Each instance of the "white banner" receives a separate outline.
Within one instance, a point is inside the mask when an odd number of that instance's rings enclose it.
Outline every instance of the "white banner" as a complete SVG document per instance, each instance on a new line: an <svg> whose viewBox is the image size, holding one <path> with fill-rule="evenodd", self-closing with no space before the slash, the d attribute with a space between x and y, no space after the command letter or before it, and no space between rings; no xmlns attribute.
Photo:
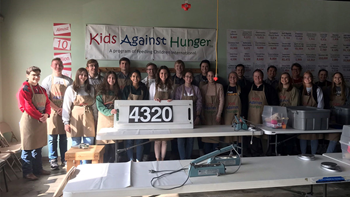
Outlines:
<svg viewBox="0 0 350 197"><path fill-rule="evenodd" d="M123 57L126 57L132 60L174 61L178 60L189 61L200 61L206 59L210 61L215 61L216 29L192 29L170 28L140 27L119 26L105 25L87 25L86 29L85 48L85 59L97 59L118 60Z"/></svg>

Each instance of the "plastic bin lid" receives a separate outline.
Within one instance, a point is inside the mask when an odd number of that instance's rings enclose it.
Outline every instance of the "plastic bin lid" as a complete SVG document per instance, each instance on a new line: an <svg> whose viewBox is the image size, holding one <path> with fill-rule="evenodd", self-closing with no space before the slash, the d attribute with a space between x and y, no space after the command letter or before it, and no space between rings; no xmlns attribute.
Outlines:
<svg viewBox="0 0 350 197"><path fill-rule="evenodd" d="M314 113L325 112L329 111L330 113L330 110L326 109L320 109L315 107L303 106L293 106L291 107L287 107L287 110L298 111L305 111L303 112L307 111L309 113Z"/></svg>
<svg viewBox="0 0 350 197"><path fill-rule="evenodd" d="M342 140L339 141L340 143L341 144L350 146L350 142L343 142Z"/></svg>
<svg viewBox="0 0 350 197"><path fill-rule="evenodd" d="M350 106L334 106L335 109L350 110Z"/></svg>

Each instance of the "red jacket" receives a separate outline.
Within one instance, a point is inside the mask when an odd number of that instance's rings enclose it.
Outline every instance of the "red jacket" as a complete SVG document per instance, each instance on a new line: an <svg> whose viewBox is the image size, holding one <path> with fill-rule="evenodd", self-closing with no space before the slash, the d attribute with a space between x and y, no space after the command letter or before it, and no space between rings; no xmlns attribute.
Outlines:
<svg viewBox="0 0 350 197"><path fill-rule="evenodd" d="M22 85L17 94L18 106L22 113L25 111L32 117L38 120L43 116L41 116L41 112L37 110L32 102L32 99L33 93L28 82L26 80ZM45 111L43 112L49 115L50 115L51 112L50 101L44 88L39 85L35 86L32 86L35 94L45 94L46 98Z"/></svg>

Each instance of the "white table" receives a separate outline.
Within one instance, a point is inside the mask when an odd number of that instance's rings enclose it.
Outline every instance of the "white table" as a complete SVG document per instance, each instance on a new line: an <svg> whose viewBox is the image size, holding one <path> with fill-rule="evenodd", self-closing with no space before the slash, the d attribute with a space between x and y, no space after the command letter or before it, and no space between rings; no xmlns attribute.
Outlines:
<svg viewBox="0 0 350 197"><path fill-rule="evenodd" d="M96 140L116 140L139 139L153 139L176 138L181 138L204 137L209 137L232 136L247 136L262 135L264 131L258 130L260 131L248 131L244 130L234 131L233 127L229 125L201 125L192 129L143 129L145 130L139 129L124 129L106 128L102 128L96 136ZM116 162L118 158L117 153L118 147L118 143L115 142ZM242 142L242 152L243 154L243 139Z"/></svg>
<svg viewBox="0 0 350 197"><path fill-rule="evenodd" d="M341 133L342 131L342 129L337 129L319 130L299 130L287 127L287 129L278 129L270 128L263 126L261 128L265 135L275 135L275 154L278 155L278 144L279 146L278 138L278 134L305 134L322 133ZM268 146L270 145L268 142ZM290 139L285 140L286 141Z"/></svg>
<svg viewBox="0 0 350 197"><path fill-rule="evenodd" d="M78 168L80 171L76 178L80 179L80 181L69 180L63 192L63 197L93 197L97 196L101 197L114 196L132 196L153 195L175 193L186 193L205 192L231 190L253 189L264 188L309 185L314 185L316 180L324 177L343 176L347 181L350 177L350 166L340 163L339 165L343 171L341 172L332 172L324 170L320 166L321 162L332 161L331 159L318 155L315 161L306 161L300 160L297 156L265 157L242 158L243 163L240 169L237 173L224 175L219 177L215 176L197 177L189 179L190 183L180 188L172 190L161 190L153 188L149 183L151 178L147 174L149 169L145 169L139 168L135 171L131 170L133 177L138 177L137 181L131 181L131 186L126 188L120 188L117 181L121 181L116 175L121 168L117 168L124 164L123 163L103 164L95 164L79 165ZM110 186L106 190L103 186L106 180L115 181L115 188ZM188 166L190 160L180 160L182 166ZM237 166L227 167L227 173L233 172ZM100 167L103 165L110 165L107 172ZM141 162L139 163L132 163L136 165L144 165L152 162ZM99 171L105 171L99 176L93 173Z"/></svg>
<svg viewBox="0 0 350 197"><path fill-rule="evenodd" d="M344 159L342 157L342 153L325 153L322 155L337 162L344 163L342 164L349 165L350 167L350 160Z"/></svg>

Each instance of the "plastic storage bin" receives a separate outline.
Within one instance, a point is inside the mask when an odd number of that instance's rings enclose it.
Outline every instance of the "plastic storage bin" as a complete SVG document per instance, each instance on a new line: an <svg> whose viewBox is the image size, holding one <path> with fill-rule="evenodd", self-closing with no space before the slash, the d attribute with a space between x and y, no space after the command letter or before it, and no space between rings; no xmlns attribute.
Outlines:
<svg viewBox="0 0 350 197"><path fill-rule="evenodd" d="M292 127L292 128L300 130L327 130L329 126L329 122L330 114L331 110L325 109L319 109L314 107L302 106L298 106L294 107L287 107L287 112L289 120L288 122L288 126Z"/></svg>
<svg viewBox="0 0 350 197"><path fill-rule="evenodd" d="M264 125L271 128L282 128L283 124L287 124L288 119L287 115L287 111L286 107L276 106L266 106L265 104L264 109L262 115L263 125Z"/></svg>
<svg viewBox="0 0 350 197"><path fill-rule="evenodd" d="M348 125L344 125L342 132L342 133L340 141L342 151L342 155L344 159L350 160L350 126Z"/></svg>
<svg viewBox="0 0 350 197"><path fill-rule="evenodd" d="M334 106L334 109L332 109L332 115L334 115L335 120L337 124L346 125L350 125L350 106Z"/></svg>

